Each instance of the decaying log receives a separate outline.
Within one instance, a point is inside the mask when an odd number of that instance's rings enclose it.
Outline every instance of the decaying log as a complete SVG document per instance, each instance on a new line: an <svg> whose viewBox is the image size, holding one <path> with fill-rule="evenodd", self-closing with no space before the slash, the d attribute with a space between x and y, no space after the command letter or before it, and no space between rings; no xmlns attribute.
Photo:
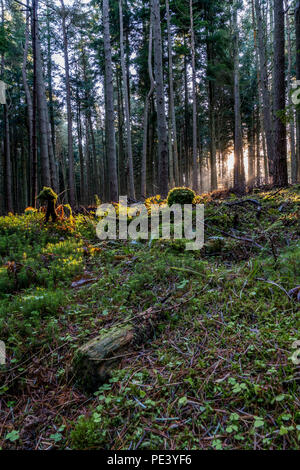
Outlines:
<svg viewBox="0 0 300 470"><path fill-rule="evenodd" d="M145 342L153 336L155 330L155 326L162 320L168 311L167 307L163 307L157 308L151 307L144 312L140 313L124 324L114 326L107 330L104 330L100 335L78 349L73 360L73 372L75 381L78 387L87 392L94 392L109 378L111 370L116 367L129 352L139 345ZM170 307L169 310L177 310L182 304ZM169 297L163 300L163 305Z"/></svg>
<svg viewBox="0 0 300 470"><path fill-rule="evenodd" d="M110 370L119 363L124 353L134 341L134 328L131 324L121 327L114 327L104 332L78 349L73 360L73 371L76 383L82 390L89 392L95 391L103 383L108 379Z"/></svg>

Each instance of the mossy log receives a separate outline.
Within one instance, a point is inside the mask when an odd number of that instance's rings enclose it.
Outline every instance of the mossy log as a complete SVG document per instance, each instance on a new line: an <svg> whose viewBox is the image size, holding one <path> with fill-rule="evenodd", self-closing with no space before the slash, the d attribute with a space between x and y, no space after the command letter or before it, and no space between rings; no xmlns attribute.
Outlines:
<svg viewBox="0 0 300 470"><path fill-rule="evenodd" d="M153 336L155 326L164 314L163 310L156 310L152 307L146 311L141 313L130 322L124 325L118 326L114 326L108 330L104 330L100 335L78 349L75 354L73 361L73 372L74 378L78 387L86 392L93 392L97 390L99 386L107 381L113 368L116 368L126 354L136 346L145 342Z"/></svg>

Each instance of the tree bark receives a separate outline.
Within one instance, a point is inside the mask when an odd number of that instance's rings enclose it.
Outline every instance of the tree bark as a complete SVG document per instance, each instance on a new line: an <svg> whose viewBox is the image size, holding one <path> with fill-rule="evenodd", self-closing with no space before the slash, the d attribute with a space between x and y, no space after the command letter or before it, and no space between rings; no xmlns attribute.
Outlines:
<svg viewBox="0 0 300 470"><path fill-rule="evenodd" d="M106 140L107 144L108 176L109 180L110 200L117 202L118 200L118 177L117 170L116 147L115 135L114 118L115 115L114 110L114 96L113 83L112 60L110 37L109 12L109 0L103 0L103 15L104 37L105 72L105 100L106 122Z"/></svg>
<svg viewBox="0 0 300 470"><path fill-rule="evenodd" d="M198 192L199 188L198 179L198 167L197 144L197 109L196 86L196 75L195 52L195 43L194 28L193 5L193 0L190 0L190 21L191 41L192 63L192 90L193 112L193 187L194 191Z"/></svg>
<svg viewBox="0 0 300 470"><path fill-rule="evenodd" d="M151 97L153 96L155 86L154 83L153 73L152 66L152 44L153 40L152 25L152 9L150 6L151 10L150 14L149 35L148 60L148 70L150 82L150 89L147 95L145 102L144 110L143 129L144 132L143 137L143 154L142 158L141 181L141 196L145 199L147 195L147 183L146 185L147 177L147 152L148 146L149 116L149 110Z"/></svg>
<svg viewBox="0 0 300 470"><path fill-rule="evenodd" d="M127 144L128 164L129 182L128 186L129 192L129 197L133 202L136 198L135 193L134 174L133 163L132 140L131 132L130 113L129 105L128 82L127 72L125 60L124 43L123 20L123 16L122 1L124 0L119 0L119 6L120 28L120 45L121 65L122 71L123 89L125 105L125 120L126 126Z"/></svg>
<svg viewBox="0 0 300 470"><path fill-rule="evenodd" d="M26 14L26 21L25 40L23 60L22 73L23 84L26 98L27 108L28 130L28 158L31 166L33 161L32 143L33 135L33 106L32 99L27 79L26 66L27 66L29 43L29 11ZM29 0L27 0L27 5L28 11L29 9Z"/></svg>
<svg viewBox="0 0 300 470"><path fill-rule="evenodd" d="M269 171L270 175L273 175L274 146L272 123L271 105L270 98L268 74L267 66L266 49L263 26L262 12L261 9L260 0L255 0L255 7L257 26L257 31L258 45L257 50L259 58L260 82L262 97L263 126L265 131L267 146L267 151L269 166Z"/></svg>
<svg viewBox="0 0 300 470"><path fill-rule="evenodd" d="M275 116L274 131L274 185L280 187L288 185L287 154L286 129L284 112L286 104L285 91L285 32L284 15L283 0L274 0L274 112Z"/></svg>
<svg viewBox="0 0 300 470"><path fill-rule="evenodd" d="M158 140L159 174L158 181L159 191L162 196L166 196L168 192L168 139L166 119L165 108L165 99L163 79L162 48L162 42L160 20L160 4L159 0L152 0L153 17L154 58L154 65L156 85L157 111Z"/></svg>
<svg viewBox="0 0 300 470"><path fill-rule="evenodd" d="M62 21L63 42L64 54L65 70L66 90L67 113L68 127L68 152L69 184L69 201L72 207L74 207L76 203L75 186L74 163L73 138L72 110L71 103L71 97L70 74L69 65L68 38L67 23L66 25L67 12L65 8L64 2L65 1L61 0L62 13L61 11Z"/></svg>
<svg viewBox="0 0 300 470"><path fill-rule="evenodd" d="M170 145L173 151L173 166L174 182L177 187L179 184L179 176L178 153L178 146L177 135L176 120L175 111L174 94L173 71L172 45L173 41L172 40L171 27L169 5L169 0L166 0L167 29L168 35L168 42L169 74L169 95L170 119L171 133L172 139ZM170 179L172 184L173 180L173 176L172 174Z"/></svg>
<svg viewBox="0 0 300 470"><path fill-rule="evenodd" d="M32 196L32 207L36 207L36 200L38 193L37 165L37 62L36 58L37 54L36 51L37 47L37 6L38 8L37 0L32 0L32 38L33 60L33 87L32 100L33 104L32 123Z"/></svg>
<svg viewBox="0 0 300 470"><path fill-rule="evenodd" d="M51 187L50 165L49 158L48 135L49 130L48 125L48 112L46 99L45 92L45 88L43 70L40 41L38 31L38 22L36 22L36 29L37 27L36 36L36 66L37 88L37 106L39 119L40 141L40 150L42 177L42 185L47 187Z"/></svg>
<svg viewBox="0 0 300 470"><path fill-rule="evenodd" d="M298 88L300 85L300 2L298 1L296 5L295 12L295 21L296 43L296 79L299 83ZM298 105L296 111L296 135L297 143L296 148L297 170L297 181L300 181L300 105Z"/></svg>
<svg viewBox="0 0 300 470"><path fill-rule="evenodd" d="M291 74L292 70L292 49L291 32L291 28L289 14L289 9L288 0L285 0L284 4L286 13L287 36L288 44L288 69L287 73L288 77L287 81L288 85L287 88L287 92L289 107L291 111L289 122L290 143L291 159L291 176L292 182L294 185L297 181L298 168L298 164L295 146L295 123L293 110L293 106L291 92L291 82L292 78Z"/></svg>
<svg viewBox="0 0 300 470"><path fill-rule="evenodd" d="M234 4L233 17L234 39L234 106L235 124L234 147L234 188L240 192L244 192L245 188L245 178L243 158L243 142L241 122L240 97L240 85L239 62L239 36L237 18L237 6Z"/></svg>

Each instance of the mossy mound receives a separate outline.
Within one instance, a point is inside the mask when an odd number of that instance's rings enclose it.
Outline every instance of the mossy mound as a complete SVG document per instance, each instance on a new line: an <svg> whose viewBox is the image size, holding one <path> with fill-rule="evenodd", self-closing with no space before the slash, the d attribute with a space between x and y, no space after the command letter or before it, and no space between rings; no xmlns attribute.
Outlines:
<svg viewBox="0 0 300 470"><path fill-rule="evenodd" d="M192 204L196 196L195 192L192 190L188 188L183 187L181 188L175 188L170 191L168 195L167 202L170 207L174 204Z"/></svg>

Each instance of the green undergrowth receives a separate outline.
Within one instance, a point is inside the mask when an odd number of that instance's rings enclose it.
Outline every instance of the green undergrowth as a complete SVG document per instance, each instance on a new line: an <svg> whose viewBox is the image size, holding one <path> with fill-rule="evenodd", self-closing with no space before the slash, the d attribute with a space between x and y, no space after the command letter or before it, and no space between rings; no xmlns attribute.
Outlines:
<svg viewBox="0 0 300 470"><path fill-rule="evenodd" d="M77 216L72 227L51 224L44 226L41 213L0 218L0 339L6 342L8 359L7 370L15 368L18 376L10 383L0 374L0 397L14 396L16 401L26 389L27 371L23 364L31 356L51 355L51 365L56 371L60 388L70 380L69 372L74 349L103 330L125 321L152 306L166 310L166 317L156 329L154 337L139 349L131 352L111 378L96 394L80 418L73 419L62 412L39 428L55 448L94 449L300 449L299 371L292 361L293 343L299 339L299 305L287 293L300 284L299 208L300 188L286 190L261 193L244 197L257 200L262 208L260 215L255 204L225 205L238 200L232 194L223 201L206 195L199 203L206 202L206 241L203 250L192 252L185 251L185 240L127 241L100 241L95 237L95 216ZM3 448L23 448L25 411L13 424L9 424L0 440ZM20 436L13 442L7 438L14 429ZM50 353L61 347L60 356ZM79 288L77 281L88 281Z"/></svg>

